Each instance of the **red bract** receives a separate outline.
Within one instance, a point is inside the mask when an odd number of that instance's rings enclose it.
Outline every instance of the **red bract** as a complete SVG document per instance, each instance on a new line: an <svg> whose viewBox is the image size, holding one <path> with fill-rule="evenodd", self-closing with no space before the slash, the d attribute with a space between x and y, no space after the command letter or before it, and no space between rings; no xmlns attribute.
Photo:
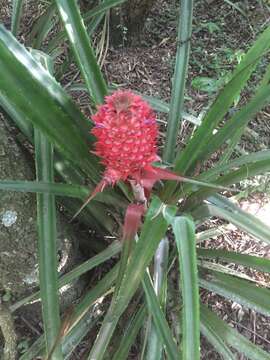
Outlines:
<svg viewBox="0 0 270 360"><path fill-rule="evenodd" d="M113 185L121 180L134 182L141 187L145 200L149 197L152 188L155 182L162 179L181 180L181 177L163 169L153 167L152 163L159 160L157 153L157 139L158 129L155 114L149 105L139 96L127 90L125 91L117 91L110 96L107 96L103 105L99 106L96 114L92 116L95 125L92 131L97 140L94 153L100 157L102 162L105 167L103 178L94 191L88 198L80 210L76 213L74 217L78 214L97 193L102 191L108 185ZM139 205L130 205L125 221L125 232L129 238L139 225L138 214L143 215L145 207ZM140 202L142 197L135 199Z"/></svg>
<svg viewBox="0 0 270 360"><path fill-rule="evenodd" d="M126 240L131 240L134 236L136 234L137 230L140 226L141 218L145 211L145 209L144 205L138 204L130 204L127 209L125 216L125 220L123 230L123 238Z"/></svg>

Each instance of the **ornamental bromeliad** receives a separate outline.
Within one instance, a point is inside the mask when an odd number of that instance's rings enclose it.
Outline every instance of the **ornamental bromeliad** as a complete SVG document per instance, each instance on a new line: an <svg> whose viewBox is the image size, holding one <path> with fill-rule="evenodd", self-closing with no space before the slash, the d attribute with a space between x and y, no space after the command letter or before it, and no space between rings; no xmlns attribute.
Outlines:
<svg viewBox="0 0 270 360"><path fill-rule="evenodd" d="M93 192L74 216L75 217L88 203L97 193L103 191L106 186L115 184L121 180L130 183L133 188L139 187L140 193L144 196L135 197L138 203L130 205L127 210L124 228L124 238L133 236L136 229L139 225L139 220L144 212L146 205L141 203L143 197L147 201L153 186L156 181L163 179L176 180L180 182L183 178L163 169L152 166L153 162L161 160L157 154L157 142L158 128L155 114L149 105L139 96L127 90L122 91L120 90L105 98L105 104L99 106L96 114L91 117L95 125L91 132L95 135L96 140L94 153L101 158L101 162L105 166L105 170L102 179Z"/></svg>

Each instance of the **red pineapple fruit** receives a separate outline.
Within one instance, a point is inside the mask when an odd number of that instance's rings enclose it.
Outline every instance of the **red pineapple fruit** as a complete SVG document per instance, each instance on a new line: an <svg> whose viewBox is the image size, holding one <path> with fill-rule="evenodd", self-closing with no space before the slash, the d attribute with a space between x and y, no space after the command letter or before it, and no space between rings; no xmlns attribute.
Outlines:
<svg viewBox="0 0 270 360"><path fill-rule="evenodd" d="M121 180L134 179L138 181L143 177L143 172L151 167L152 162L158 160L156 143L158 131L155 114L148 104L139 96L129 91L117 91L112 95L106 97L106 103L98 108L98 111L92 118L95 124L92 133L96 136L97 140L94 153L100 157L105 167L105 172L102 181L104 185L110 184L114 185L117 181Z"/></svg>
<svg viewBox="0 0 270 360"><path fill-rule="evenodd" d="M95 135L96 139L95 149L94 153L101 158L101 161L105 167L103 178L73 218L75 218L78 214L98 192L101 192L108 185L113 185L121 180L130 182L134 189L134 182L139 188L142 191L138 191L144 194L135 200L145 199L149 197L151 189L157 180L166 179L181 181L182 177L160 168L153 167L152 163L159 160L157 153L157 139L158 129L155 114L149 105L139 96L127 90L122 91L120 90L105 98L105 104L99 106L96 114L91 117L95 125L91 132ZM124 230L124 237L132 237L139 224L139 219L144 212L145 208L142 204L132 204L127 208Z"/></svg>

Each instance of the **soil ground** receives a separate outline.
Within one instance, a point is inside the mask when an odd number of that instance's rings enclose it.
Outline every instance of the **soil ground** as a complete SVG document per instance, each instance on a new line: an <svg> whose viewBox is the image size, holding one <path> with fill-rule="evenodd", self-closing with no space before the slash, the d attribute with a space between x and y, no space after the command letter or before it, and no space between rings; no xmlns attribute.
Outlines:
<svg viewBox="0 0 270 360"><path fill-rule="evenodd" d="M194 11L194 24L185 107L187 112L197 117L203 113L212 100L216 90L222 85L222 79L233 67L247 48L270 21L270 7L266 0L235 1L229 2L222 0L196 0ZM124 88L128 88L169 101L176 48L177 2L173 0L157 0L147 20L141 42L131 47L114 47L110 44L104 61L103 70L110 83L120 84ZM269 329L270 319L240 306L212 293L203 291L201 295L205 302L224 320L253 342L261 346L270 353L270 334ZM230 250L270 258L270 249L231 226L224 233L199 245L203 247ZM242 195L238 201L246 210L269 219L270 203L269 177L265 176L242 184ZM243 153L270 147L270 108L266 107L249 124L250 129L242 138L237 151ZM40 330L40 324L31 324L24 314L19 314L17 319L20 342L35 338ZM265 284L269 287L269 278L261 273L237 267L238 271L260 283ZM202 359L222 359L203 338L202 347ZM191 127L187 121L183 121L179 138L179 147L184 146L187 137L190 133ZM34 17L34 12L41 10L29 7L29 13L25 16L24 25L26 31ZM75 97L85 112L89 112L88 98L81 94ZM61 82L66 85L76 74L76 69L71 68L68 74L62 77ZM241 99L243 102L251 95L256 78L252 80ZM1 15L5 22L9 26L9 9L3 7ZM166 119L163 114L158 114L161 125L161 139L164 134L162 124ZM74 355L74 359L81 359L82 348ZM135 347L129 359L137 359ZM208 227L216 227L217 221L213 220ZM239 355L238 360L245 360L244 356ZM233 270L236 266L228 265ZM123 43L125 35L123 32Z"/></svg>

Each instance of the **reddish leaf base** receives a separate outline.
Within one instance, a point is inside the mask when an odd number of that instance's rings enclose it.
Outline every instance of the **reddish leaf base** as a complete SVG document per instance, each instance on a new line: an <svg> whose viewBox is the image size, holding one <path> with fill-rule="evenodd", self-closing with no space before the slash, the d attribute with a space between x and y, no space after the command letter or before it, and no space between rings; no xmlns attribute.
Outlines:
<svg viewBox="0 0 270 360"><path fill-rule="evenodd" d="M146 210L144 205L140 204L130 204L127 208L125 215L124 225L123 230L123 240L132 240L135 236L141 223L141 219L144 214Z"/></svg>
<svg viewBox="0 0 270 360"><path fill-rule="evenodd" d="M134 178L138 184L140 184L144 192L146 199L149 199L152 189L156 181L163 180L173 180L180 181L184 178L165 169L160 168L156 168L152 166L148 166L141 171L133 175ZM146 204L130 204L127 208L125 216L124 226L123 231L123 239L133 239L138 230L141 222L141 219L144 214L146 210ZM103 178L90 195L86 200L82 206L76 213L73 217L71 221L77 216L98 193L103 191L106 186L110 185L114 185L107 178Z"/></svg>

